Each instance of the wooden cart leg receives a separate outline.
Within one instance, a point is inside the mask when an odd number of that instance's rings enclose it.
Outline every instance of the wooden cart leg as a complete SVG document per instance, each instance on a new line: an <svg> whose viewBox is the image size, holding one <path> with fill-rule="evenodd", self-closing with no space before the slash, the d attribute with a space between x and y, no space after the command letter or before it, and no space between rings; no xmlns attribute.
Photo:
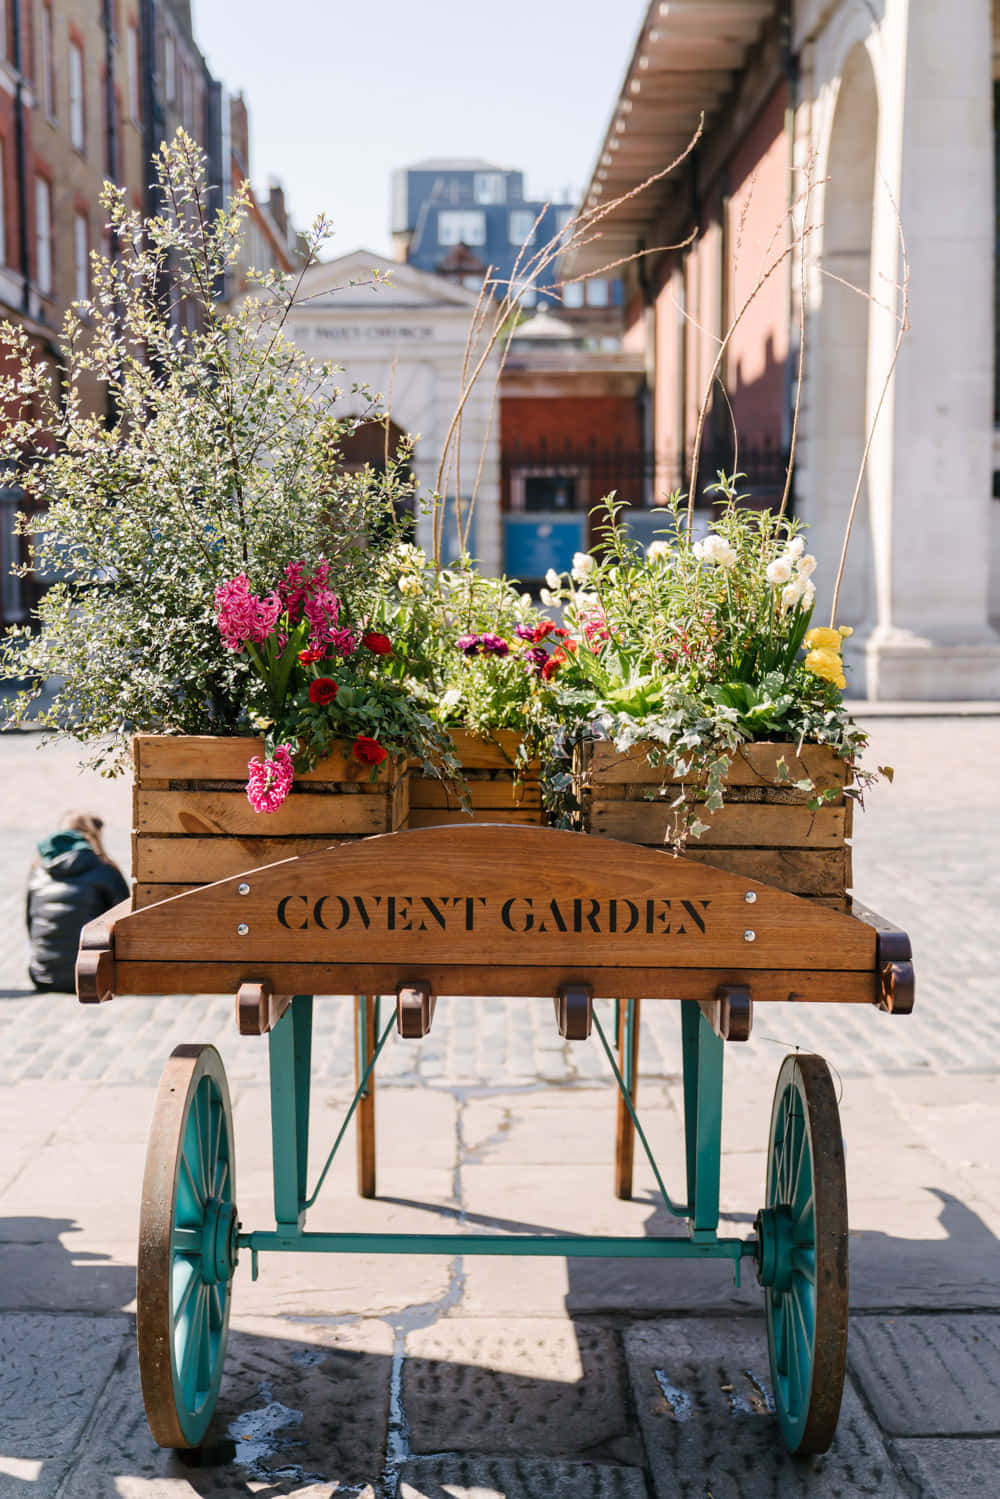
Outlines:
<svg viewBox="0 0 1000 1499"><path fill-rule="evenodd" d="M278 1229L299 1230L304 1220L309 1129L313 1000L312 995L297 995L269 1034L269 1059L275 1217Z"/></svg>
<svg viewBox="0 0 1000 1499"><path fill-rule="evenodd" d="M376 1194L375 1109L375 1077L372 1073L364 1090L360 1095L356 1112L357 1170L357 1189L360 1196L373 1199ZM375 1049L378 1021L378 997L358 994L355 998L355 1081L358 1088Z"/></svg>
<svg viewBox="0 0 1000 1499"><path fill-rule="evenodd" d="M616 1002L616 1039L619 1069L634 1109L637 1090L637 1080L640 1014L640 1002L637 998ZM633 1187L635 1126L620 1091L617 1098L615 1154L615 1196L623 1200L631 1200Z"/></svg>
<svg viewBox="0 0 1000 1499"><path fill-rule="evenodd" d="M713 1234L718 1227L721 1165L721 1132L724 1041L706 1020L697 1001L681 1001L682 1025L684 1115L689 1220L692 1231Z"/></svg>

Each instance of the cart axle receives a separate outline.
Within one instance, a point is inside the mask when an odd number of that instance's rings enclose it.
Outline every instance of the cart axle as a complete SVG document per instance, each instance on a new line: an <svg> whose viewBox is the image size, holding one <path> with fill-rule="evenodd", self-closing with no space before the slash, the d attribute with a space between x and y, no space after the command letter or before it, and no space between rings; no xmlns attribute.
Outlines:
<svg viewBox="0 0 1000 1499"><path fill-rule="evenodd" d="M275 1231L256 1231L238 1234L237 1245L254 1253L267 1251L329 1253L393 1253L454 1255L518 1255L587 1258L726 1259L738 1262L755 1254L756 1239L717 1238L696 1240L684 1238L641 1238L634 1236L571 1236L487 1234L379 1234L304 1232L292 1235Z"/></svg>

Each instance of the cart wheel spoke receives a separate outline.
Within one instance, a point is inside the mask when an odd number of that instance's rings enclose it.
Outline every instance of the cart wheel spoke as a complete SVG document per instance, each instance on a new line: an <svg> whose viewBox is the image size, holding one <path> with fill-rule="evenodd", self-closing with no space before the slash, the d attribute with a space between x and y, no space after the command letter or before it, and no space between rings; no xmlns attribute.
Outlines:
<svg viewBox="0 0 1000 1499"><path fill-rule="evenodd" d="M160 1446L196 1447L206 1434L216 1403L227 1343L233 1269L234 1187L234 1154L230 1100L221 1058L212 1046L177 1047L165 1070L154 1113L144 1176L138 1273L137 1328L143 1396L151 1431Z"/></svg>
<svg viewBox="0 0 1000 1499"><path fill-rule="evenodd" d="M791 1450L803 1453L825 1452L833 1438L842 1394L846 1357L848 1285L846 1191L841 1133L835 1093L827 1066L820 1057L798 1054L786 1058L778 1076L770 1132L765 1210L774 1244L773 1282L765 1286L768 1339L776 1410L783 1438Z"/></svg>

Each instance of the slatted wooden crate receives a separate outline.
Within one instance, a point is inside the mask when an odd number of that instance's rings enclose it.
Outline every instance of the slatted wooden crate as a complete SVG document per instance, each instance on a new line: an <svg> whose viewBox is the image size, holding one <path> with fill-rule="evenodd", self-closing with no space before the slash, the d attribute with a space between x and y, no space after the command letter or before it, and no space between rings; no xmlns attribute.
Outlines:
<svg viewBox="0 0 1000 1499"><path fill-rule="evenodd" d="M487 739L462 730L452 730L451 735L456 755L463 769L472 799L473 815L462 811L458 795L454 788L433 777L423 776L411 761L409 796L409 828L447 824L477 822L545 825L540 786L541 761L534 760L525 765L517 765L516 756L523 737L516 731L496 730Z"/></svg>
<svg viewBox="0 0 1000 1499"><path fill-rule="evenodd" d="M302 853L375 834L395 831L405 825L408 809L408 775L405 760L386 759L372 783L371 768L354 759L348 743L303 775L297 775L287 801L271 814L256 813L246 798L247 765L251 757L265 753L262 739L140 735L133 740L134 779L132 852L133 906L138 909L188 889Z"/></svg>
<svg viewBox="0 0 1000 1499"><path fill-rule="evenodd" d="M847 765L826 746L804 745L799 756L791 744L762 742L745 745L732 760L726 779L724 807L712 814L699 805L696 815L709 829L685 845L685 856L845 910L852 878L850 838L854 800L843 793L850 774ZM641 744L623 755L607 741L579 746L576 758L576 783L586 831L650 846L665 845L674 819L669 806L681 792L681 784L666 765L651 766ZM811 776L817 790L837 793L816 811L806 805L814 796L788 783ZM784 760L787 780L780 773L779 761Z"/></svg>

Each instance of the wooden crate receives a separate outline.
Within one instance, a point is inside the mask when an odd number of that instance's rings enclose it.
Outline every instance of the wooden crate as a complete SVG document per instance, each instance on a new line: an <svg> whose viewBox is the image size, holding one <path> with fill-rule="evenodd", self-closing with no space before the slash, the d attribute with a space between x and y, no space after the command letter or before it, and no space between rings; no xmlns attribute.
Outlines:
<svg viewBox="0 0 1000 1499"><path fill-rule="evenodd" d="M687 843L684 856L846 910L852 877L850 839L853 801L843 793L849 767L826 746L805 744L797 757L791 744L762 742L745 745L731 761L726 780L724 807L711 814L700 805L697 818L709 825L707 831ZM681 792L681 783L666 765L650 766L644 746L637 746L624 755L606 740L578 747L574 772L585 831L650 846L665 845L673 822L670 805ZM837 793L815 812L807 804L814 794L800 791L788 782L811 777L817 789ZM779 777L779 762L784 759L788 778Z"/></svg>
<svg viewBox="0 0 1000 1499"><path fill-rule="evenodd" d="M372 783L371 768L355 760L347 743L304 775L297 775L287 801L270 815L254 812L245 794L249 758L264 753L263 739L140 735L133 740L134 775L132 852L133 906L137 909L194 887L313 850L375 834L395 831L405 825L408 809L408 776L405 759L386 759Z"/></svg>
<svg viewBox="0 0 1000 1499"><path fill-rule="evenodd" d="M473 809L471 816L462 810L457 792L446 783L420 773L419 764L410 763L409 828L450 824L493 823L545 825L545 814L542 806L540 782L541 762L536 760L525 766L516 766L517 751L523 737L516 731L497 730L487 739L461 730L452 730L451 736L455 752L468 783Z"/></svg>

